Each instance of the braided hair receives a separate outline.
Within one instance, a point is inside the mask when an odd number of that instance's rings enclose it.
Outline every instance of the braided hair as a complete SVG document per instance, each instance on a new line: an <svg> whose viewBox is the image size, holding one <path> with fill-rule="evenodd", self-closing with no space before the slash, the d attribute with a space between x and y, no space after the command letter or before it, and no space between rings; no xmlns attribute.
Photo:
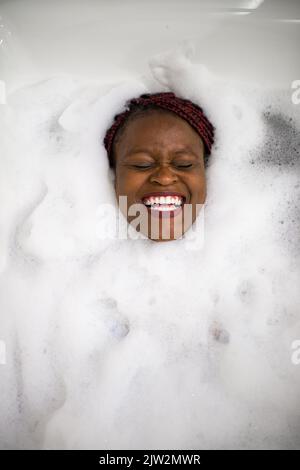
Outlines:
<svg viewBox="0 0 300 470"><path fill-rule="evenodd" d="M125 111L115 116L113 124L107 131L104 140L104 145L107 151L110 167L115 169L115 145L120 139L127 127L128 123L152 110L159 111L167 111L173 113L187 121L197 132L202 139L204 144L204 163L207 165L209 157L214 140L214 128L203 112L202 108L188 100L176 97L173 92L164 92L153 94L144 94L137 98L132 99L126 103L127 106Z"/></svg>

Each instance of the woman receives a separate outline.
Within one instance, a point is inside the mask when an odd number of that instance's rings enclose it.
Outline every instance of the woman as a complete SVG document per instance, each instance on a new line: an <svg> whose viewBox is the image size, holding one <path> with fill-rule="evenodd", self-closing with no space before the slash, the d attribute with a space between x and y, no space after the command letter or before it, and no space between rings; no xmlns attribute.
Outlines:
<svg viewBox="0 0 300 470"><path fill-rule="evenodd" d="M120 209L131 225L150 239L156 241L168 241L180 238L194 222L206 198L206 186L205 169L214 139L214 129L199 106L188 100L182 99L169 92L150 94L144 94L127 102L127 111L115 116L113 124L106 134L104 141L111 167L115 172L115 189Z"/></svg>

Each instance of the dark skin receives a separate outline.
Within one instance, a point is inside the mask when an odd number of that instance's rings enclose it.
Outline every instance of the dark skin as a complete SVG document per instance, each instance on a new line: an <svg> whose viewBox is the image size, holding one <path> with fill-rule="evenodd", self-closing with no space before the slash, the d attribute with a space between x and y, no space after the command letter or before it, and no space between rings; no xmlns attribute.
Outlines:
<svg viewBox="0 0 300 470"><path fill-rule="evenodd" d="M128 122L124 131L114 148L115 160L115 189L118 202L120 196L127 196L127 204L128 208L134 203L142 204L142 199L147 193L166 191L173 191L183 194L185 198L185 204L189 204L192 209L192 216L189 224L184 211L180 208L180 214L175 216L168 216L169 228L165 230L160 215L154 222L149 210L145 210L148 221L148 227L139 226L135 228L149 238L155 241L170 241L181 237L196 219L201 206L195 206L204 204L206 197L206 183L204 159L204 146L201 137L186 121L173 113L163 110L149 110L146 114L135 118L132 122ZM135 216L129 215L121 209L130 224L139 215L138 211ZM151 229L154 223L159 224L159 229L154 238ZM142 209L146 208L143 204ZM145 220L145 211L143 215Z"/></svg>

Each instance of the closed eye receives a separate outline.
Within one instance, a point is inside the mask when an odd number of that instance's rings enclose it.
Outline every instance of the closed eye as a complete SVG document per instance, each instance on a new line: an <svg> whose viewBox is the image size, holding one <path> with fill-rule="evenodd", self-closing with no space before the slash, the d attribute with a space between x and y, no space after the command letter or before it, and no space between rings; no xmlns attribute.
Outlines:
<svg viewBox="0 0 300 470"><path fill-rule="evenodd" d="M144 170L152 168L155 166L155 163L141 163L139 164L131 164L129 165L130 167L135 169ZM190 168L194 166L193 163L188 163L176 164L175 162L174 166L179 169L186 169Z"/></svg>
<svg viewBox="0 0 300 470"><path fill-rule="evenodd" d="M179 168L189 168L193 166L193 164L189 163L191 164L177 164L176 166Z"/></svg>
<svg viewBox="0 0 300 470"><path fill-rule="evenodd" d="M147 169L152 167L154 165L152 164L141 164L137 165L130 165L134 168L141 169Z"/></svg>

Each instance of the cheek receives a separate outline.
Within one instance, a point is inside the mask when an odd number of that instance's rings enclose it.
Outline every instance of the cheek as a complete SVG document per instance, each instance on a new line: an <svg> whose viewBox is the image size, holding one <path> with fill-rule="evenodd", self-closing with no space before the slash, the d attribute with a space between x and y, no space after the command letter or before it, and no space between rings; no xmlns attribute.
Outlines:
<svg viewBox="0 0 300 470"><path fill-rule="evenodd" d="M206 195L206 179L205 175L201 172L190 176L188 181L187 183L192 196L192 200L193 200L198 203L203 203L205 199Z"/></svg>
<svg viewBox="0 0 300 470"><path fill-rule="evenodd" d="M115 187L117 195L127 195L129 199L133 199L137 193L145 183L146 178L144 174L126 171L120 171L116 173L116 183Z"/></svg>

